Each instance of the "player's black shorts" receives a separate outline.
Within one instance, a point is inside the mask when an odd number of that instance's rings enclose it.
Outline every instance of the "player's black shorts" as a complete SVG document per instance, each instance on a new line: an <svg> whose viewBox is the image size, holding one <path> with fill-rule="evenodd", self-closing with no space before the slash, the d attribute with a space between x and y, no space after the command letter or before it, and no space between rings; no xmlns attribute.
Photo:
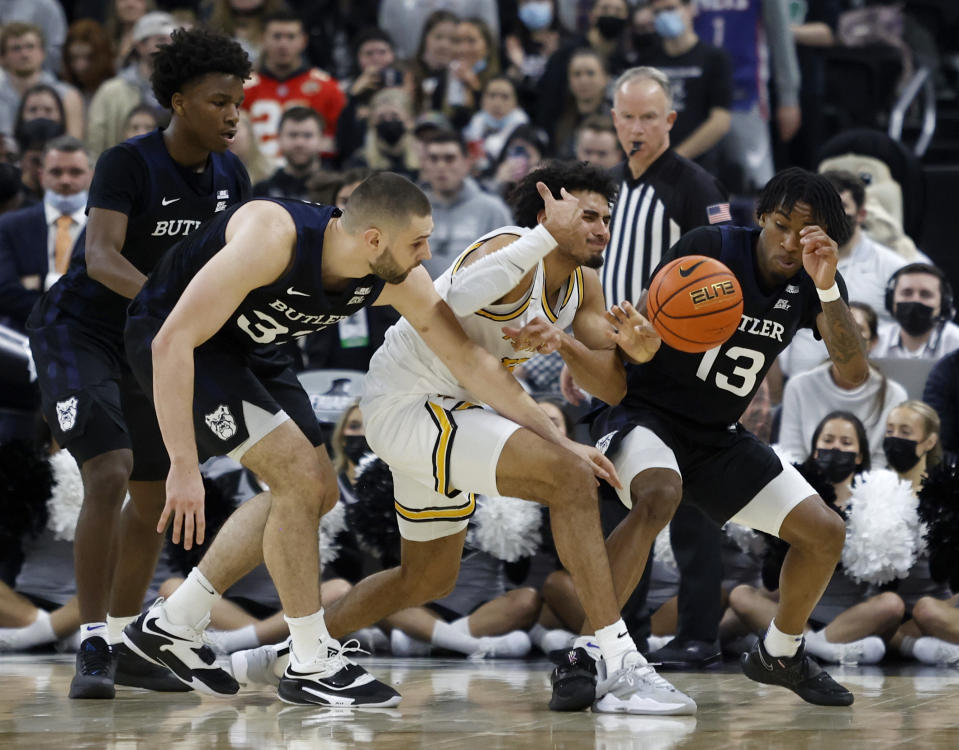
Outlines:
<svg viewBox="0 0 959 750"><path fill-rule="evenodd" d="M283 421L281 412L286 414L316 447L323 443L323 436L309 398L284 355L268 353L253 353L230 347L212 338L196 349L194 359L194 425L200 461L219 455L229 455L239 460L245 451ZM152 341L162 324L160 320L144 317L129 317L125 331L126 351L132 369L144 390L153 394Z"/></svg>
<svg viewBox="0 0 959 750"><path fill-rule="evenodd" d="M73 455L79 465L92 458L114 450L129 449L133 451L134 464L130 479L136 481L165 480L169 469L169 462L152 404L140 388L126 361L121 342L76 318L60 311L49 309L42 299L27 321L27 330L40 386L42 411L56 441Z"/></svg>
<svg viewBox="0 0 959 750"><path fill-rule="evenodd" d="M652 407L618 406L607 408L591 416L590 433L594 442L610 436L605 452L607 456L614 456L623 440L635 427L645 427L657 436L673 452L683 480L683 500L694 504L718 523L723 524L738 513L765 487L783 471L783 464L771 448L738 423L725 428L711 428L693 424L679 417L662 412ZM630 479L620 476L624 483Z"/></svg>

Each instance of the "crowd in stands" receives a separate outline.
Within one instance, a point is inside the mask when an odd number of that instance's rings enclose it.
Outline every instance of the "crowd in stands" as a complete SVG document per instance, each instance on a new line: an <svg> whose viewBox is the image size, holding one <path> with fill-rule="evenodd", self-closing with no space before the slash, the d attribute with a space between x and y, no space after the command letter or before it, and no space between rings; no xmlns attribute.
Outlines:
<svg viewBox="0 0 959 750"><path fill-rule="evenodd" d="M790 165L820 171L818 152L827 131L816 103L824 88L820 50L838 43L839 14L862 4L849 0L715 2L710 0L492 0L417 2L377 0L110 0L106 3L35 0L0 4L0 326L20 335L34 303L69 266L73 245L86 223L86 197L96 159L107 148L165 125L170 113L158 104L151 85L152 55L178 27L202 26L235 36L254 62L233 149L250 173L254 196L297 198L345 207L354 188L373 171L395 171L422 186L433 208L432 258L423 265L434 279L476 238L515 221L505 199L514 185L545 159L576 159L619 170L638 141L613 107L614 83L626 69L651 65L667 75L671 101L668 149L709 172L736 222L754 222L752 199L775 172ZM802 330L780 358L744 421L818 480L848 525L868 494L914 505L932 468L953 466L959 447L959 331L952 280L882 204L879 187L832 159L823 170L843 201L851 238L839 247L839 267L873 366L863 385L844 382L817 335ZM582 611L553 574L560 568L545 519L527 527L535 551L498 557L478 541L469 547L453 594L429 608L403 611L359 638L370 649L411 656L439 649L480 657L513 656L565 647L582 624ZM826 661L874 663L893 654L930 663L959 665L959 597L931 577L928 551L917 548L910 564L890 578L840 565L809 625L809 651ZM6 551L0 595L0 652L71 641L81 620L68 586L72 536L44 528L25 533L19 551ZM723 601L708 641L732 651L764 631L776 607L775 545L727 527L724 535L712 528L728 574L710 584ZM302 338L289 352L300 371L333 368L363 372L396 316L382 308L369 308L316 335ZM280 641L287 635L273 586L262 570L232 593L212 621L224 653ZM679 570L664 537L650 571L650 594L626 622L657 648L683 628ZM334 535L339 559L324 577L323 599L330 602L390 555L350 533L348 514ZM344 506L366 501L356 482L367 452L358 409L350 407L332 436ZM560 358L537 357L515 373L559 421L582 410L558 398L562 380ZM230 475L233 504L252 496L257 479L226 459L206 468L211 483ZM0 398L1 417L38 406L37 394L19 386ZM185 574L166 555L153 590L168 593ZM650 183L625 170L621 194L632 198ZM611 247L624 235L614 212ZM679 666L702 666L710 659L697 656ZM883 484L883 469L897 481Z"/></svg>

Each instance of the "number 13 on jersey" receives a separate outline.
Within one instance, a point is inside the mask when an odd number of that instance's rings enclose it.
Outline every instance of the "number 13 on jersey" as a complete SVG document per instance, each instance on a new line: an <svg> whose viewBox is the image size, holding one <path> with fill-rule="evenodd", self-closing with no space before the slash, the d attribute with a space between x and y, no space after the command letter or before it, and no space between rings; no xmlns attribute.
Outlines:
<svg viewBox="0 0 959 750"><path fill-rule="evenodd" d="M728 376L722 372L716 371L714 377L716 387L728 391L739 397L745 397L755 388L757 376L762 372L765 362L765 356L762 352L738 346L730 347L723 355L732 360L736 365ZM709 382L709 377L722 347L720 345L706 351L703 355L699 366L696 372L696 376L705 382Z"/></svg>

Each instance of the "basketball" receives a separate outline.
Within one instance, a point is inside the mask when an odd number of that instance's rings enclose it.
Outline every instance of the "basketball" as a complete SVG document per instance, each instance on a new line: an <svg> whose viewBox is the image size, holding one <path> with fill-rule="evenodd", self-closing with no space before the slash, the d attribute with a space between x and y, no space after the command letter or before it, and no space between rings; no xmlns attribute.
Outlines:
<svg viewBox="0 0 959 750"><path fill-rule="evenodd" d="M725 342L733 334L741 320L743 308L742 290L737 279L727 266L713 258L700 255L682 256L667 264L654 277L649 287L647 301L647 316L660 335L664 343L677 350L690 353L701 353Z"/></svg>

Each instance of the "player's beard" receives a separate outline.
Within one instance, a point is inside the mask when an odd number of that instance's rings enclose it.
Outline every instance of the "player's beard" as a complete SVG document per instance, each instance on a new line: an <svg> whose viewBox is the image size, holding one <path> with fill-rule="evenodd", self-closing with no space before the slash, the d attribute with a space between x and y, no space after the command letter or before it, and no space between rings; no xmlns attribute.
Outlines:
<svg viewBox="0 0 959 750"><path fill-rule="evenodd" d="M379 278L390 284L400 284L405 280L412 269L403 269L393 256L388 247L386 247L381 254L370 263L370 267L373 273Z"/></svg>
<svg viewBox="0 0 959 750"><path fill-rule="evenodd" d="M601 253L596 253L588 256L581 265L587 267L587 268L598 269L602 267L604 263L604 255Z"/></svg>

